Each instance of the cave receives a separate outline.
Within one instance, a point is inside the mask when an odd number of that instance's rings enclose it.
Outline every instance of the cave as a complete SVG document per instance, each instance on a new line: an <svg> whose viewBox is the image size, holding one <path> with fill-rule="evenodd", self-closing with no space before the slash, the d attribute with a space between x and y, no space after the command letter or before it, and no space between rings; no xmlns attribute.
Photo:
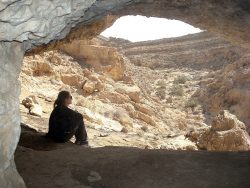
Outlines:
<svg viewBox="0 0 250 188"><path fill-rule="evenodd" d="M20 120L19 103L20 85L18 78L21 69L24 53L31 54L49 49L53 49L70 41L78 39L90 38L99 34L119 17L125 15L133 15L137 14L164 18L181 20L192 25L211 32L245 48L250 48L250 40L249 31L250 27L249 20L250 15L249 2L245 0L230 1L200 0L182 1L184 0L148 0L144 1L140 0L100 1L89 0L83 1L37 1L39 2L25 0L21 1L12 0L0 1L0 34L0 52L1 56L0 61L0 82L1 86L0 93L0 125L1 129L0 134L0 172L0 187L7 188L17 188L25 187L24 182L17 172L14 161L14 154L20 135ZM232 154L233 158L237 160L249 158L249 154L239 154L239 159ZM240 165L246 165L248 161L244 161ZM246 173L249 168L242 171ZM248 181L243 185L249 185Z"/></svg>

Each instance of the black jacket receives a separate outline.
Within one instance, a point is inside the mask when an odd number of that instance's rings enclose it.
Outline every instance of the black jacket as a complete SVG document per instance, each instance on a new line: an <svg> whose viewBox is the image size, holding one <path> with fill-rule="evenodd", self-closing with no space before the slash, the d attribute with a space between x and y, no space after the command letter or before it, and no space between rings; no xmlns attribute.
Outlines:
<svg viewBox="0 0 250 188"><path fill-rule="evenodd" d="M52 112L50 116L49 123L49 130L47 136L54 139L59 141L63 141L63 139L74 132L74 128L75 129L80 118L83 118L83 116L79 113L67 107L63 106L56 106Z"/></svg>

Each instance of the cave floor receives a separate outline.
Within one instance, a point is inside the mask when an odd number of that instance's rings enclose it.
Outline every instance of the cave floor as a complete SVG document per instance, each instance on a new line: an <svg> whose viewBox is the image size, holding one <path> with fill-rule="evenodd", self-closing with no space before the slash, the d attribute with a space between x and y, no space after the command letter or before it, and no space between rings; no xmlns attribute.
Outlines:
<svg viewBox="0 0 250 188"><path fill-rule="evenodd" d="M250 152L217 152L195 151L180 151L152 150L124 147L113 147L89 148L68 143L60 146L51 150L47 148L47 151L36 150L20 146L16 149L15 158L18 171L24 179L28 188L85 188L89 187L96 188L163 188L168 187L179 188L209 187L213 188L222 187L232 188L230 187L245 188L250 187ZM100 179L99 175L101 176L101 180L92 183L87 179L91 171L98 172L96 178Z"/></svg>

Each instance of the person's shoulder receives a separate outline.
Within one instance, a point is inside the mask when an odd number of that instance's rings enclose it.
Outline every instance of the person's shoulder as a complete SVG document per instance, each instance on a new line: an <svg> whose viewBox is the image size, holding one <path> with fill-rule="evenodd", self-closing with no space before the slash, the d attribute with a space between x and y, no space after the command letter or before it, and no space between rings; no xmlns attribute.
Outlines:
<svg viewBox="0 0 250 188"><path fill-rule="evenodd" d="M68 107L67 108L65 105L64 110L70 113L75 114L76 112L72 109Z"/></svg>

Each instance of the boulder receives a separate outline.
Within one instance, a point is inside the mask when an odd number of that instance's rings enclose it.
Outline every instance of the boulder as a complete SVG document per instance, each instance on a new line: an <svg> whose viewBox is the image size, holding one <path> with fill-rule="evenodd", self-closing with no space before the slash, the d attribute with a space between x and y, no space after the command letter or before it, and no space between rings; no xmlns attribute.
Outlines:
<svg viewBox="0 0 250 188"><path fill-rule="evenodd" d="M119 93L128 95L131 100L137 103L140 102L140 92L141 92L139 87L135 85L131 85L119 84L120 85L116 86L116 91Z"/></svg>
<svg viewBox="0 0 250 188"><path fill-rule="evenodd" d="M136 118L140 120L141 120L150 125L155 126L157 125L155 121L154 121L152 117L146 114L136 111L135 114L135 118Z"/></svg>
<svg viewBox="0 0 250 188"><path fill-rule="evenodd" d="M44 75L51 74L52 72L52 68L50 64L49 63L49 62L40 61L36 61L35 63L34 61L33 71L33 75L39 76Z"/></svg>
<svg viewBox="0 0 250 188"><path fill-rule="evenodd" d="M30 113L32 115L38 116L41 117L43 113L43 111L42 107L38 104L33 104L30 108L29 114Z"/></svg>
<svg viewBox="0 0 250 188"><path fill-rule="evenodd" d="M22 100L22 104L27 108L29 109L29 113L32 115L39 116L41 117L43 113L43 110L41 106L39 105L37 100L35 96L34 95L30 95L30 96Z"/></svg>
<svg viewBox="0 0 250 188"><path fill-rule="evenodd" d="M243 122L239 121L235 115L229 113L228 111L224 110L219 113L212 121L212 126L208 128L192 132L189 136L192 140L196 142L199 148L208 150L212 151L216 150L217 151L246 151L250 150L250 139L249 135L246 131L246 128Z"/></svg>
<svg viewBox="0 0 250 188"><path fill-rule="evenodd" d="M133 103L133 105L135 108L137 110L145 114L152 115L154 115L154 113L148 106L141 104L137 103Z"/></svg>
<svg viewBox="0 0 250 188"><path fill-rule="evenodd" d="M99 81L94 81L88 80L84 82L82 87L83 91L84 94L87 95L93 94L95 92L99 92L103 90L105 86L104 85L103 83Z"/></svg>
<svg viewBox="0 0 250 188"><path fill-rule="evenodd" d="M129 116L126 111L127 110L122 109L118 109L114 114L114 118L113 119L117 121L122 125L125 127L132 127L133 125L133 121Z"/></svg>
<svg viewBox="0 0 250 188"><path fill-rule="evenodd" d="M71 86L79 86L81 82L81 76L80 76L76 74L63 74L62 76L61 74L61 79L63 83Z"/></svg>
<svg viewBox="0 0 250 188"><path fill-rule="evenodd" d="M99 96L99 98L105 100L107 102L109 102L117 104L123 104L129 102L129 100L130 100L128 96L120 94L121 93L113 92L108 92L104 91L106 92L101 92Z"/></svg>
<svg viewBox="0 0 250 188"><path fill-rule="evenodd" d="M96 83L89 81L88 81L84 84L83 89L84 94L91 94L95 92L96 88Z"/></svg>
<svg viewBox="0 0 250 188"><path fill-rule="evenodd" d="M216 131L228 131L226 130L241 128L239 129L245 130L246 128L244 123L238 120L236 116L232 114L231 115L228 111L224 110L225 111L221 111L212 121L212 125L211 130Z"/></svg>

